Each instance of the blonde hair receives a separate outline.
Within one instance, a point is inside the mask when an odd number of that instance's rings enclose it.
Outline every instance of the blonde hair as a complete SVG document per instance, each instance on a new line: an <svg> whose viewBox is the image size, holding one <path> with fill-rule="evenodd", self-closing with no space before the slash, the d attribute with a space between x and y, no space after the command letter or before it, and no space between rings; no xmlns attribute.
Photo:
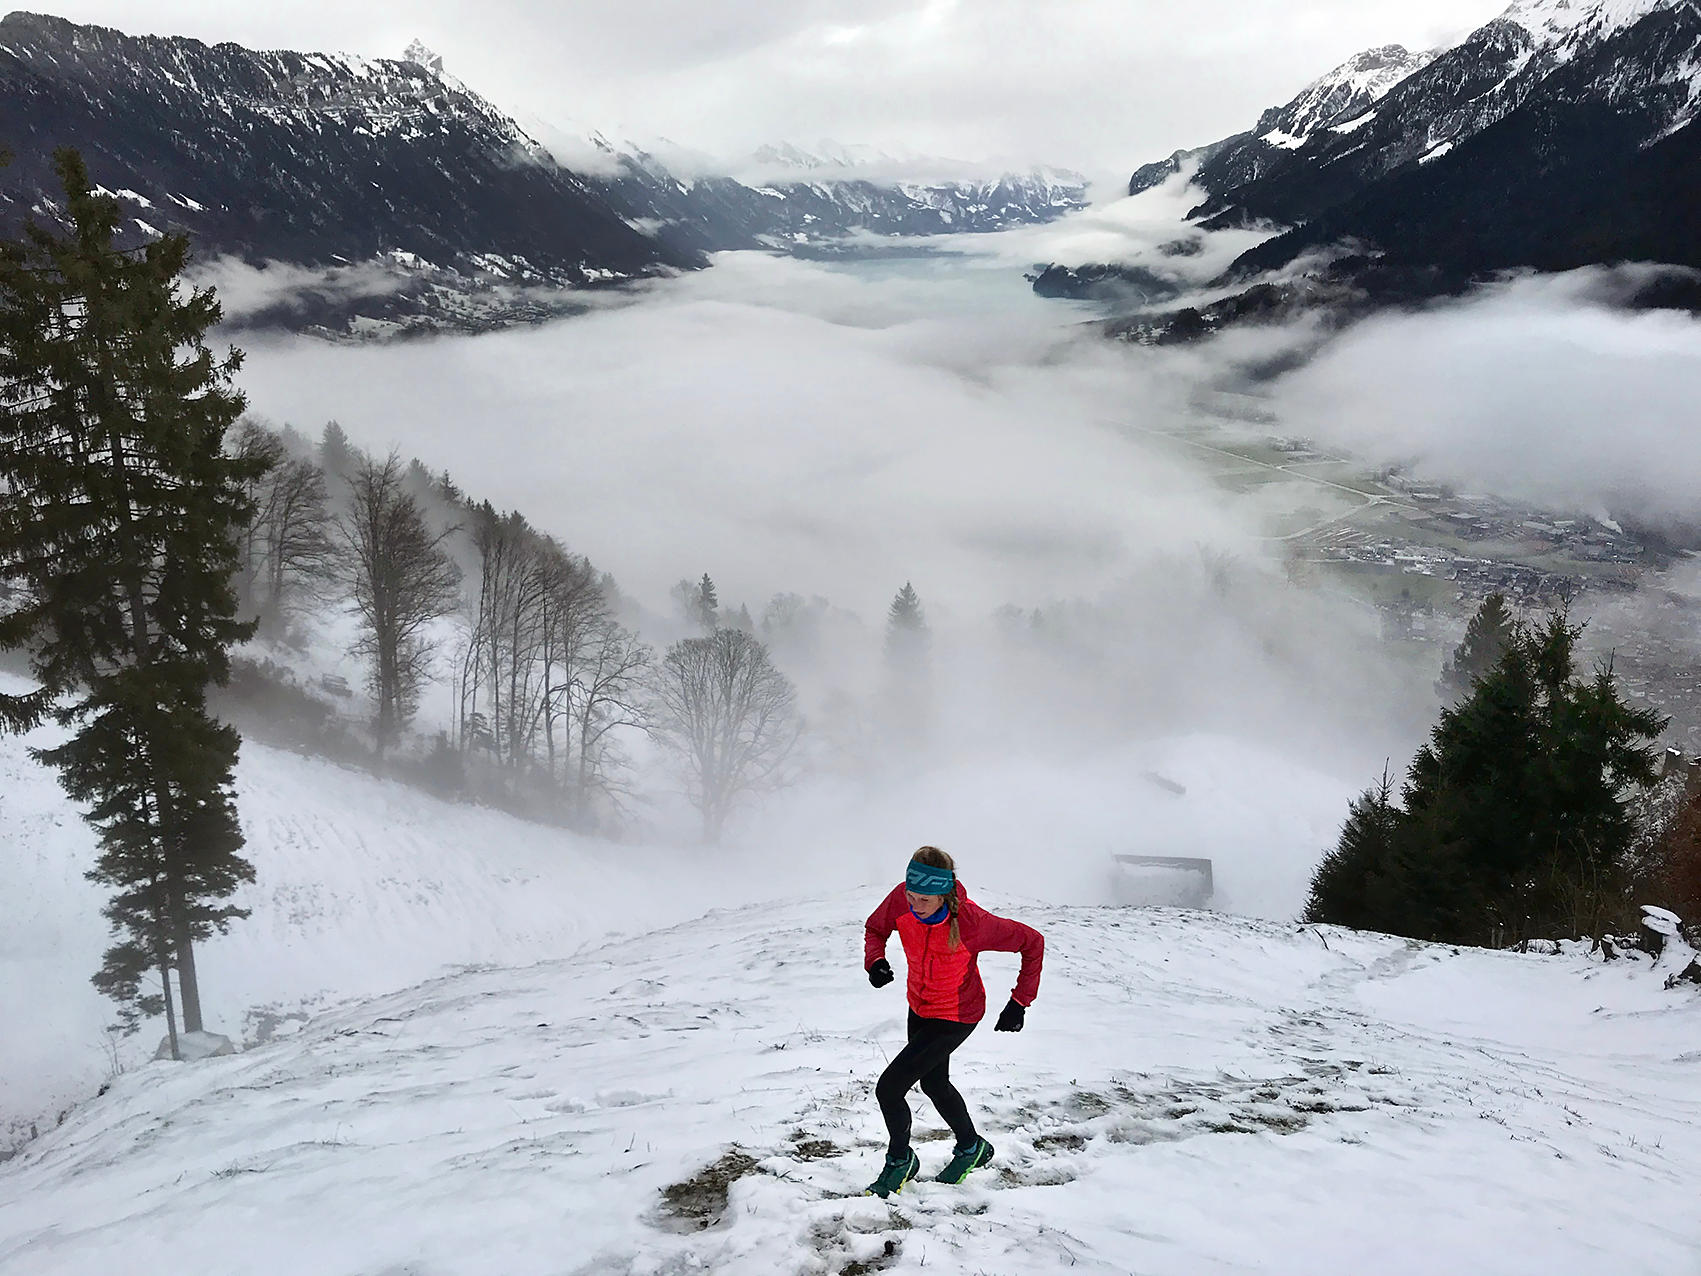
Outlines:
<svg viewBox="0 0 1701 1276"><path fill-rule="evenodd" d="M912 861L931 867L955 872L954 860L948 853L937 847L925 846L918 849L912 856ZM957 886L954 882L951 890L944 897L949 914L950 949L961 948L961 942L958 916L959 902Z"/></svg>

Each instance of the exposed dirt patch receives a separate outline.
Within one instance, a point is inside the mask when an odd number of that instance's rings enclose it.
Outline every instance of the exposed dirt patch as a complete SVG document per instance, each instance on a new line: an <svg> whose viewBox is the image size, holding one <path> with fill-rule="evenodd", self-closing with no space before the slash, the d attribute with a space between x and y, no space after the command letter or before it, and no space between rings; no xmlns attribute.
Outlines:
<svg viewBox="0 0 1701 1276"><path fill-rule="evenodd" d="M864 1276L886 1269L898 1257L899 1246L896 1240L888 1238L884 1243L883 1253L873 1259L852 1261L841 1269L839 1276Z"/></svg>
<svg viewBox="0 0 1701 1276"><path fill-rule="evenodd" d="M803 1139L794 1144L793 1154L798 1160L809 1161L821 1160L841 1155L846 1151L828 1139Z"/></svg>
<svg viewBox="0 0 1701 1276"><path fill-rule="evenodd" d="M1040 1135L1033 1140L1033 1146L1038 1150L1057 1150L1078 1151L1086 1146L1087 1139L1081 1134L1064 1132L1066 1133Z"/></svg>
<svg viewBox="0 0 1701 1276"><path fill-rule="evenodd" d="M727 1207L730 1185L758 1169L758 1161L736 1145L690 1178L661 1189L663 1214L690 1230L702 1230L713 1226L720 1221Z"/></svg>

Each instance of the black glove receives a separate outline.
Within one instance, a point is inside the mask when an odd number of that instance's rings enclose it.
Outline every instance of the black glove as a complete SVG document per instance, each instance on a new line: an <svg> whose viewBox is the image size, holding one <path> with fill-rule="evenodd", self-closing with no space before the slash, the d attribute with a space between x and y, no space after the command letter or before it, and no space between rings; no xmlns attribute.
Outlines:
<svg viewBox="0 0 1701 1276"><path fill-rule="evenodd" d="M1023 1029L1025 1020L1025 1008L1012 997L999 1016L994 1030L1001 1032L1019 1032Z"/></svg>
<svg viewBox="0 0 1701 1276"><path fill-rule="evenodd" d="M873 987L880 988L892 982L895 977L892 967L885 958L881 958L867 969L868 978Z"/></svg>

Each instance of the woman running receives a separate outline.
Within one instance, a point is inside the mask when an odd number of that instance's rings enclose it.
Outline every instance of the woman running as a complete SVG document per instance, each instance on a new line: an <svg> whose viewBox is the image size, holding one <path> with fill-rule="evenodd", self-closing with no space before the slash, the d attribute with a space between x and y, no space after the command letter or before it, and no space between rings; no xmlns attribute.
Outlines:
<svg viewBox="0 0 1701 1276"><path fill-rule="evenodd" d="M991 914L969 900L956 877L952 857L936 847L923 847L912 856L904 883L896 887L865 922L865 968L872 986L882 988L896 978L884 952L892 930L898 930L908 966L908 1042L882 1074L875 1091L891 1138L883 1170L866 1192L885 1198L919 1174L920 1163L910 1144L912 1118L906 1095L918 1082L956 1136L954 1154L936 1181L956 1184L992 1158L994 1148L977 1133L964 1101L949 1079L949 1057L967 1038L987 1012L985 991L976 962L982 951L1020 952L1022 960L1017 984L994 1029L1021 1032L1027 1008L1037 996L1044 951L1044 937L1029 926Z"/></svg>

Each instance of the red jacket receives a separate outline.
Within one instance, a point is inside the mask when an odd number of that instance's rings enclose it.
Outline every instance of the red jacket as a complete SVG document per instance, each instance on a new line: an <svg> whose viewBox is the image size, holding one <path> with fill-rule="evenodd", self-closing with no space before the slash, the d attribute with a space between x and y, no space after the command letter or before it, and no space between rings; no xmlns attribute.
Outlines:
<svg viewBox="0 0 1701 1276"><path fill-rule="evenodd" d="M1029 926L991 914L970 900L958 884L960 948L951 949L949 921L930 925L919 920L908 906L905 885L899 884L867 919L865 930L865 969L884 957L888 938L895 928L899 933L908 966L907 993L910 1006L919 1017L977 1024L986 1014L986 993L976 963L980 951L1020 952L1022 959L1018 979L1012 996L1025 1007L1037 997L1044 952L1044 936Z"/></svg>

